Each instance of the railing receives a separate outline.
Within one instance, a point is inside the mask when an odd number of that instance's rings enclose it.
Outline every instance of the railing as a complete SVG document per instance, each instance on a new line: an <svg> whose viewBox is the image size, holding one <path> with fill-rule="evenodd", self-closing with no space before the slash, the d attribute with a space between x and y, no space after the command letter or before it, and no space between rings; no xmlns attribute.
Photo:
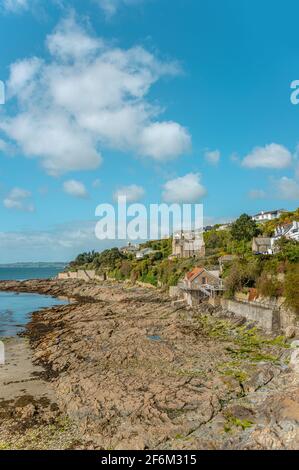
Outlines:
<svg viewBox="0 0 299 470"><path fill-rule="evenodd" d="M180 282L177 287L181 289L182 290L189 292L194 292L199 291L210 297L213 293L224 291L225 289L222 283L222 282L218 285L203 284L190 287L186 284L184 282Z"/></svg>

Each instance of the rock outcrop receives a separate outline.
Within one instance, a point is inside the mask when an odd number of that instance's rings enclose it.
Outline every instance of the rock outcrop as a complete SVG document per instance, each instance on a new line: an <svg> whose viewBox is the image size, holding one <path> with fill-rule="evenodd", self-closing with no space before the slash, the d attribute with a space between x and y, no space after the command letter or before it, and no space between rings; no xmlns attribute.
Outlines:
<svg viewBox="0 0 299 470"><path fill-rule="evenodd" d="M279 338L262 337L256 330L240 323L221 318L221 311L204 304L194 311L181 306L173 306L167 296L160 291L114 283L100 285L75 281L28 281L0 283L0 289L64 296L76 300L69 305L56 307L35 313L27 330L34 353L34 359L45 367L47 377L55 388L60 409L77 423L85 442L98 449L298 449L299 398L297 360L297 351ZM27 414L34 412L28 408Z"/></svg>

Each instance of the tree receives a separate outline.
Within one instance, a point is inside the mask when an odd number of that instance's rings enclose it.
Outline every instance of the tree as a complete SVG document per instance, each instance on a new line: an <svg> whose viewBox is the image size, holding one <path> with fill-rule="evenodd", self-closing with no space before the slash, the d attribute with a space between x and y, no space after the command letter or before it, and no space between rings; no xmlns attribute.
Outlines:
<svg viewBox="0 0 299 470"><path fill-rule="evenodd" d="M294 240L290 240L284 237L281 237L281 238L277 240L275 244L279 251L278 256L279 260L286 260L292 263L298 263L299 261L299 244L298 242Z"/></svg>
<svg viewBox="0 0 299 470"><path fill-rule="evenodd" d="M249 241L260 233L260 231L256 223L250 216L246 214L242 214L232 225L231 230L231 235L234 240L239 241Z"/></svg>

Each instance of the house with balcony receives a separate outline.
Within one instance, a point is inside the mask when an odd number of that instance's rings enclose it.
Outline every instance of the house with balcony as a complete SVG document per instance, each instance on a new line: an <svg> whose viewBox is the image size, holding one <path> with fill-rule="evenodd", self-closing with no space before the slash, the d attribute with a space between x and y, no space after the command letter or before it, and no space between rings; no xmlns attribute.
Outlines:
<svg viewBox="0 0 299 470"><path fill-rule="evenodd" d="M184 299L188 305L192 306L197 305L202 302L206 298L214 298L224 291L223 282L220 276L220 270L208 270L201 266L195 268L191 271L186 274L184 279L178 284L178 286L184 294Z"/></svg>
<svg viewBox="0 0 299 470"><path fill-rule="evenodd" d="M282 237L284 237L290 240L292 240L299 241L299 222L297 221L292 221L291 223L282 225L277 227L275 231L274 238L275 241Z"/></svg>

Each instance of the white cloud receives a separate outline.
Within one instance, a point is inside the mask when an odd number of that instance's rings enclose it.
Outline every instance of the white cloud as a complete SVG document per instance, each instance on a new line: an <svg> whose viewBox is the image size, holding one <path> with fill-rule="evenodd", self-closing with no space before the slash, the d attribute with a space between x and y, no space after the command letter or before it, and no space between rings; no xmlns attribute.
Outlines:
<svg viewBox="0 0 299 470"><path fill-rule="evenodd" d="M264 190L256 189L254 189L249 192L249 197L252 199L261 199L265 198L266 194Z"/></svg>
<svg viewBox="0 0 299 470"><path fill-rule="evenodd" d="M277 192L277 197L281 199L290 200L299 200L299 185L298 181L295 180L287 177L282 177L282 178L278 180L275 184Z"/></svg>
<svg viewBox="0 0 299 470"><path fill-rule="evenodd" d="M191 146L191 139L189 134L185 128L174 122L162 122L158 123L154 123L144 128L140 138L140 152L142 155L151 157L158 161L161 160L172 159L189 150Z"/></svg>
<svg viewBox="0 0 299 470"><path fill-rule="evenodd" d="M146 0L90 0L94 3L95 2L103 11L105 15L108 19L114 16L121 7L128 7L140 4ZM32 6L32 4L42 4L42 0L2 0L2 7L4 11L11 13L20 13L30 9ZM53 3L62 6L64 4L63 0L52 0Z"/></svg>
<svg viewBox="0 0 299 470"><path fill-rule="evenodd" d="M74 59L79 59L89 57L95 55L103 45L103 41L101 39L89 36L81 26L75 22L73 17L70 16L59 23L54 32L47 37L46 44L52 56L60 58L63 60Z"/></svg>
<svg viewBox="0 0 299 470"><path fill-rule="evenodd" d="M54 32L47 39L46 43L50 53L50 58L47 62L35 57L22 60L11 65L8 87L8 96L13 96L17 103L18 111L14 114L6 115L0 123L0 129L6 133L7 137L16 143L25 156L38 158L46 170L52 175L70 171L95 169L101 162L101 149L106 148L134 153L161 161L177 157L191 148L191 138L187 130L178 123L161 121L159 117L162 111L157 105L152 105L146 98L153 84L164 76L174 76L181 72L176 62L162 62L142 47L123 49L106 44L102 39L94 37L75 21L74 17L69 17L58 25Z"/></svg>
<svg viewBox="0 0 299 470"><path fill-rule="evenodd" d="M132 6L142 2L145 0L97 0L98 5L101 7L105 14L108 18L112 17L118 10L121 6Z"/></svg>
<svg viewBox="0 0 299 470"><path fill-rule="evenodd" d="M8 209L13 209L21 211L29 212L33 212L35 209L33 204L28 200L31 196L31 192L20 188L15 187L17 188L12 189L5 199L3 201L4 206Z"/></svg>
<svg viewBox="0 0 299 470"><path fill-rule="evenodd" d="M38 261L62 261L74 259L78 253L94 249L100 251L118 244L113 241L100 241L95 238L95 227L96 221L78 221L57 226L47 231L30 231L0 232L0 254L1 262ZM119 245L125 243L120 240Z"/></svg>
<svg viewBox="0 0 299 470"><path fill-rule="evenodd" d="M20 12L29 8L29 0L3 0L3 6L4 10L9 12L16 13Z"/></svg>
<svg viewBox="0 0 299 470"><path fill-rule="evenodd" d="M204 154L205 159L211 164L213 165L217 165L219 163L220 157L221 155L219 150L209 151L208 149Z"/></svg>
<svg viewBox="0 0 299 470"><path fill-rule="evenodd" d="M34 57L32 58L18 61L11 65L10 70L10 77L7 86L10 96L19 96L23 100L27 99L30 94L32 93L32 89L30 87L30 83L35 77L41 68L43 63L39 58ZM23 94L26 93L26 96Z"/></svg>
<svg viewBox="0 0 299 470"><path fill-rule="evenodd" d="M74 197L80 198L84 198L88 197L88 193L83 183L79 181L75 180L69 180L65 182L64 182L63 186L64 192Z"/></svg>
<svg viewBox="0 0 299 470"><path fill-rule="evenodd" d="M206 193L205 187L201 184L200 179L200 174L190 173L182 177L167 181L163 187L164 190L162 194L164 201L170 203L191 203L198 202Z"/></svg>
<svg viewBox="0 0 299 470"><path fill-rule="evenodd" d="M280 169L288 167L292 164L292 154L284 146L277 144L273 143L264 147L258 147L254 148L252 152L243 159L242 164L244 167L253 168L265 168Z"/></svg>
<svg viewBox="0 0 299 470"><path fill-rule="evenodd" d="M132 184L134 185L126 186L122 187L117 190L113 195L114 200L118 200L118 197L125 196L126 196L127 202L131 202L129 203L135 202L139 200L144 196L145 192L143 187L136 185Z"/></svg>

